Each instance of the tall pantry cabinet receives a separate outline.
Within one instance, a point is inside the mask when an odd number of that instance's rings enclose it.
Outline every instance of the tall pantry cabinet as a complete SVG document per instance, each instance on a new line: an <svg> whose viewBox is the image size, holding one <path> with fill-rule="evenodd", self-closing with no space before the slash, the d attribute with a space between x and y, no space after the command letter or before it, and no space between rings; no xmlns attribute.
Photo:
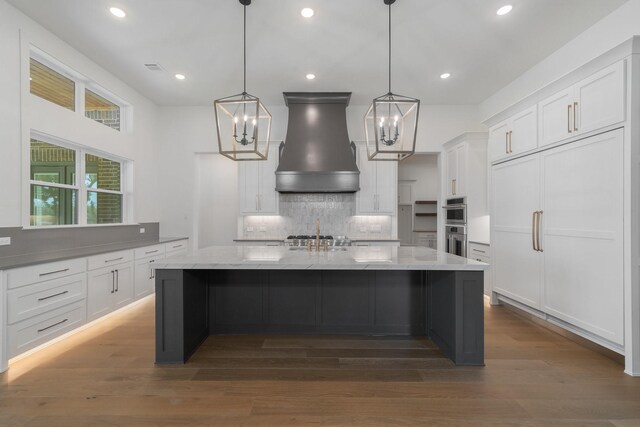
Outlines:
<svg viewBox="0 0 640 427"><path fill-rule="evenodd" d="M493 300L515 306L625 356L625 373L640 375L640 193L639 170L640 136L640 37L634 38L534 93L485 122L490 127L489 140L491 233ZM516 132L509 134L519 120L518 141L528 141L521 150L516 145Z"/></svg>

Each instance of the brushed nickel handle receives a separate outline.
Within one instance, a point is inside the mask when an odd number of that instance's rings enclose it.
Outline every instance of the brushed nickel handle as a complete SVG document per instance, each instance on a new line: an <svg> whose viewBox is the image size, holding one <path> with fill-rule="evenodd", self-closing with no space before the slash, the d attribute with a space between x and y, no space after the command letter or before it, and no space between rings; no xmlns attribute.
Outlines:
<svg viewBox="0 0 640 427"><path fill-rule="evenodd" d="M38 301L42 301L53 298L57 296L63 295L68 293L70 291L65 291L45 297L38 298Z"/></svg>
<svg viewBox="0 0 640 427"><path fill-rule="evenodd" d="M174 249L183 247L183 245L181 244L177 245L171 247Z"/></svg>
<svg viewBox="0 0 640 427"><path fill-rule="evenodd" d="M53 274L60 273L64 272L69 271L69 268L65 268L65 269L58 270L45 273L42 273L38 275L41 277Z"/></svg>
<svg viewBox="0 0 640 427"><path fill-rule="evenodd" d="M572 133L571 120L571 115L572 105L568 105L567 116L567 125L568 133Z"/></svg>
<svg viewBox="0 0 640 427"><path fill-rule="evenodd" d="M577 114L578 102L574 102L573 107L573 117L574 127L574 131L578 132L577 119Z"/></svg>
<svg viewBox="0 0 640 427"><path fill-rule="evenodd" d="M505 134L505 153L508 154L509 154L509 132L508 130Z"/></svg>
<svg viewBox="0 0 640 427"><path fill-rule="evenodd" d="M65 318L65 319L59 322L53 324L44 328L40 329L37 330L38 333L40 333L47 330L64 323L68 321L68 318Z"/></svg>
<svg viewBox="0 0 640 427"><path fill-rule="evenodd" d="M512 146L512 137L513 131L509 131L509 154L511 154L513 153Z"/></svg>
<svg viewBox="0 0 640 427"><path fill-rule="evenodd" d="M116 259L105 260L105 263L113 262L118 261L123 259L125 257L121 256L123 257L114 258Z"/></svg>
<svg viewBox="0 0 640 427"><path fill-rule="evenodd" d="M158 252L158 250L152 250L154 251L148 251L144 253L146 254L150 254Z"/></svg>
<svg viewBox="0 0 640 427"><path fill-rule="evenodd" d="M536 226L537 220L536 222L537 216L538 211L534 211L532 214L532 247L534 251L538 251L537 247L536 246Z"/></svg>
<svg viewBox="0 0 640 427"><path fill-rule="evenodd" d="M543 211L539 211L538 213L537 220L537 244L538 250L539 252L543 252L543 250L540 243L540 225L541 217L543 213Z"/></svg>

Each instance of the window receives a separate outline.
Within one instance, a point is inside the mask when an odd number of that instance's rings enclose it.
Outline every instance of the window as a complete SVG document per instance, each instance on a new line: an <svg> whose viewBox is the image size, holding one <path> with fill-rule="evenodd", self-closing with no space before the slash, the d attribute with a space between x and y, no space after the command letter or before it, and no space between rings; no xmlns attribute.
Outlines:
<svg viewBox="0 0 640 427"><path fill-rule="evenodd" d="M33 138L30 145L30 226L37 226L114 224L125 223L124 213L123 175L123 162L107 158L75 148L67 147ZM75 179L79 171L84 171L84 180ZM85 210L79 207L85 205Z"/></svg>
<svg viewBox="0 0 640 427"><path fill-rule="evenodd" d="M61 106L70 110L75 111L75 82L32 58L30 60L30 92L35 95Z"/></svg>
<svg viewBox="0 0 640 427"><path fill-rule="evenodd" d="M89 118L119 131L120 129L120 107L116 104L88 89L85 89L85 116Z"/></svg>

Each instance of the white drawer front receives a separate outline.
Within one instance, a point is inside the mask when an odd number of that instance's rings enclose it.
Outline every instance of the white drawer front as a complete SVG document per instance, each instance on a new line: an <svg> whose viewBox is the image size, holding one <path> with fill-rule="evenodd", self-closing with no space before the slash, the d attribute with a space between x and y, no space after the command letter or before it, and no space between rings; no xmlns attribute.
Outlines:
<svg viewBox="0 0 640 427"><path fill-rule="evenodd" d="M78 327L85 323L86 311L85 301L83 300L13 325L9 325L8 330L8 337L9 357L14 357L31 349L45 343Z"/></svg>
<svg viewBox="0 0 640 427"><path fill-rule="evenodd" d="M41 282L77 274L86 271L86 263L85 258L77 258L68 260L60 261L13 269L7 271L7 280L8 290L33 283Z"/></svg>
<svg viewBox="0 0 640 427"><path fill-rule="evenodd" d="M136 260L151 257L157 258L159 257L163 257L165 253L165 245L163 244L156 245L150 246L135 249L135 256L134 254Z"/></svg>
<svg viewBox="0 0 640 427"><path fill-rule="evenodd" d="M8 322L11 324L22 321L29 318L58 308L68 304L85 298L87 289L86 282L86 273L81 273L76 275L22 287L8 291Z"/></svg>
<svg viewBox="0 0 640 427"><path fill-rule="evenodd" d="M178 241L167 243L165 245L167 257L170 256L175 256L184 253L188 252L188 240L181 240Z"/></svg>
<svg viewBox="0 0 640 427"><path fill-rule="evenodd" d="M94 270L100 268L118 264L128 262L133 260L134 252L133 250L124 250L126 251L111 252L109 253L92 256L88 258L88 270Z"/></svg>

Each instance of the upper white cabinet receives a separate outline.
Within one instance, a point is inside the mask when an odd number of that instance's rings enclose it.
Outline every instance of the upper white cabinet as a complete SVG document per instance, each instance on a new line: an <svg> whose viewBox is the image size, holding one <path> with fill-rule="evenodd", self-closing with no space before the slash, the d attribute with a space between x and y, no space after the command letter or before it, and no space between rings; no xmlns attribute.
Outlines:
<svg viewBox="0 0 640 427"><path fill-rule="evenodd" d="M538 147L538 110L535 105L492 127L489 133L489 161L493 162L501 160L533 150Z"/></svg>
<svg viewBox="0 0 640 427"><path fill-rule="evenodd" d="M611 65L570 87L559 92L538 103L538 110L540 118L539 127L539 143L541 147L584 134L625 121L625 73L624 60Z"/></svg>
<svg viewBox="0 0 640 427"><path fill-rule="evenodd" d="M279 160L279 147L276 145L272 145L269 150L268 160L258 161L245 161L239 162L238 172L239 200L239 210L241 215L248 215L265 214L272 215L278 213L278 204L279 196L275 189L276 182L275 175Z"/></svg>
<svg viewBox="0 0 640 427"><path fill-rule="evenodd" d="M397 162L391 161L372 161L368 160L366 147L359 147L357 159L358 167L360 171L360 190L357 194L357 214L392 215L395 213L397 204Z"/></svg>
<svg viewBox="0 0 640 427"><path fill-rule="evenodd" d="M467 154L467 146L464 142L451 148L446 151L446 175L447 179L446 184L447 191L446 192L447 197L461 197L466 196Z"/></svg>

